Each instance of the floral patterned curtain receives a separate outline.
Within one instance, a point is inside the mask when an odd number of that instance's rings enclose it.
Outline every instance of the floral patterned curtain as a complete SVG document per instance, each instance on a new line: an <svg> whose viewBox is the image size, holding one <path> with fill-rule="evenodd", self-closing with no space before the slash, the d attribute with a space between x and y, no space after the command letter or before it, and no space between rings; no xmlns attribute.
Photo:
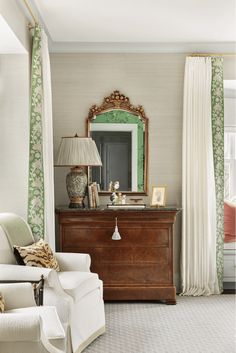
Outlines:
<svg viewBox="0 0 236 353"><path fill-rule="evenodd" d="M212 64L212 85L211 89L212 101L212 139L213 147L214 169L215 177L216 199L216 253L217 269L218 283L220 292L223 292L223 258L224 236L224 99L223 76L223 58L217 57L211 58Z"/></svg>
<svg viewBox="0 0 236 353"><path fill-rule="evenodd" d="M36 239L44 237L44 182L43 159L42 134L42 96L43 92L42 81L42 71L41 48L41 29L37 24L34 30L32 52L31 83L30 115L30 135L29 158L29 169L28 192L28 222Z"/></svg>

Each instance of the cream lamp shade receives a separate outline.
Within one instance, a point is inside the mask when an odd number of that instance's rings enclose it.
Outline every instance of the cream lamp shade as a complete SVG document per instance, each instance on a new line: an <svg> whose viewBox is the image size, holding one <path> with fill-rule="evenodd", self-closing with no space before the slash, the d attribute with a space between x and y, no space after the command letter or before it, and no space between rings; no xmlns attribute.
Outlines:
<svg viewBox="0 0 236 353"><path fill-rule="evenodd" d="M102 164L101 159L96 146L95 142L89 137L80 137L77 136L73 137L62 137L61 143L59 148L57 157L55 165L58 166L101 166Z"/></svg>
<svg viewBox="0 0 236 353"><path fill-rule="evenodd" d="M71 167L71 171L67 175L66 180L66 184L68 195L70 199L69 208L84 208L84 199L86 192L88 182L86 173L82 167L91 166L101 166L102 162L95 143L90 137L78 137L77 134L73 137L62 137L61 143L59 147L58 154L56 159L55 166L66 166Z"/></svg>

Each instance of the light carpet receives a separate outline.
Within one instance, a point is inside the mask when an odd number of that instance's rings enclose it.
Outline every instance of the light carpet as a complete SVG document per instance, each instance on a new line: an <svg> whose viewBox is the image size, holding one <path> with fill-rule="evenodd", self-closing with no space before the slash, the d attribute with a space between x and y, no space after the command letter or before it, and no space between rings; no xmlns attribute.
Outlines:
<svg viewBox="0 0 236 353"><path fill-rule="evenodd" d="M236 353L236 347L235 333L236 327L236 304L234 295L218 295L207 297L177 297L177 305L167 305L159 303L113 303L105 304L106 318L106 333L94 341L83 353L181 353Z"/></svg>

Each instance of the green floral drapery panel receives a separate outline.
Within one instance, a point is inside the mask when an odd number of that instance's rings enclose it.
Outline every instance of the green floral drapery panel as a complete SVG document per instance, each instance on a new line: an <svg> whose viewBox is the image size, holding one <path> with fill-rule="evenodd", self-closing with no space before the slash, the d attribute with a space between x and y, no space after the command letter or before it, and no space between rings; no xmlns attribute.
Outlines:
<svg viewBox="0 0 236 353"><path fill-rule="evenodd" d="M220 293L223 291L223 258L224 236L224 100L223 77L223 59L215 56L212 60L212 87L211 91L212 97L212 139L213 143L214 165L215 178L216 198L216 222L217 230L216 249L217 273Z"/></svg>
<svg viewBox="0 0 236 353"><path fill-rule="evenodd" d="M42 76L41 44L41 28L37 25L34 30L32 52L31 83L30 115L30 131L29 154L29 169L28 192L28 222L35 238L44 238L44 186L43 163L42 131Z"/></svg>

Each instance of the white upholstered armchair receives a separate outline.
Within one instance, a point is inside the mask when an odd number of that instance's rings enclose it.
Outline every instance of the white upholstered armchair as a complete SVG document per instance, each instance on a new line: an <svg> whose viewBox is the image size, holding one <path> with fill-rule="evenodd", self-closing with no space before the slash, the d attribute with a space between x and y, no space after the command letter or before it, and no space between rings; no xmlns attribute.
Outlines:
<svg viewBox="0 0 236 353"><path fill-rule="evenodd" d="M67 346L67 353L79 353L98 336L105 332L105 321L103 295L103 285L97 274L90 272L90 256L86 254L66 253L55 253L61 271L57 272L52 269L17 265L12 249L13 245L25 246L30 244L35 241L28 224L20 217L11 213L2 213L0 216L0 280L11 280L38 281L42 274L45 280L44 289L44 305L55 305L61 322L67 335L71 337L71 348Z"/></svg>
<svg viewBox="0 0 236 353"><path fill-rule="evenodd" d="M58 316L54 306L37 306L34 299L33 286L29 283L17 283L13 284L0 284L0 294L4 297L5 305L5 309L3 314L0 314L0 353L64 353L66 350L66 335Z"/></svg>

